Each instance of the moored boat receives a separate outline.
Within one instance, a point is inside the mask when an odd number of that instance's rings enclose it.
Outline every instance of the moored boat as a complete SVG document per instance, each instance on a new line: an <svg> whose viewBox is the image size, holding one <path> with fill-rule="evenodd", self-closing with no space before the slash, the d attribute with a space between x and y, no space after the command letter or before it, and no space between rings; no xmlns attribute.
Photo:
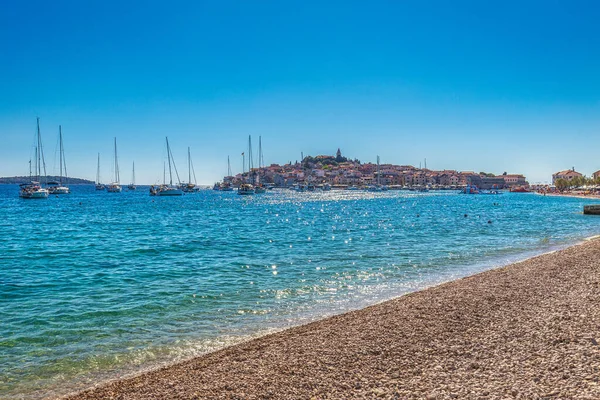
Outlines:
<svg viewBox="0 0 600 400"><path fill-rule="evenodd" d="M132 179L131 183L127 186L128 190L133 191L137 189L137 187L135 183L135 164L133 161L132 174Z"/></svg>
<svg viewBox="0 0 600 400"><path fill-rule="evenodd" d="M32 181L32 182L20 185L20 192L19 197L26 199L37 199L48 198L49 194L48 190L41 187L40 183L36 181Z"/></svg>
<svg viewBox="0 0 600 400"><path fill-rule="evenodd" d="M168 137L166 137L166 144L168 160L169 168L169 184L165 184L158 186L155 190L155 195L160 196L182 196L184 192L181 188L181 181L178 186L173 185L172 169L174 168L179 181L179 176L174 162L169 144Z"/></svg>
<svg viewBox="0 0 600 400"><path fill-rule="evenodd" d="M249 160L248 164L249 168L248 175L248 181L243 183L239 186L237 191L238 195L255 195L255 189L253 185L249 183L252 179L252 156L251 137L249 136L248 146L249 154ZM243 169L245 162L245 153L242 153L243 159ZM243 170L242 175L243 177L244 172Z"/></svg>
<svg viewBox="0 0 600 400"><path fill-rule="evenodd" d="M219 185L219 189L217 190L224 191L233 191L233 189L232 185L228 182L224 182Z"/></svg>
<svg viewBox="0 0 600 400"><path fill-rule="evenodd" d="M37 180L32 180L30 183L20 184L19 196L24 199L39 199L48 198L49 192L47 189L43 188L40 182L42 175L42 167L44 171L44 178L46 175L46 170L40 131L39 116L37 119L37 128L34 163L34 167ZM31 164L31 159L30 162L30 178L32 177Z"/></svg>
<svg viewBox="0 0 600 400"><path fill-rule="evenodd" d="M180 183L179 187L183 192L188 193L194 193L199 191L199 188L197 186L196 182L196 178L194 168L191 160L190 151L190 147L188 147L188 182L186 183ZM194 183L192 183L192 173L194 177Z"/></svg>
<svg viewBox="0 0 600 400"><path fill-rule="evenodd" d="M238 194L241 195L251 195L255 194L255 189L251 184L247 183L244 183L240 185L238 189Z"/></svg>
<svg viewBox="0 0 600 400"><path fill-rule="evenodd" d="M256 194L260 194L265 193L267 189L266 188L262 183L262 179L261 172L262 172L261 165L262 161L261 160L263 156L262 153L262 145L261 136L259 136L259 144L258 165L258 172L256 177L256 181L254 187L254 191Z"/></svg>
<svg viewBox="0 0 600 400"><path fill-rule="evenodd" d="M117 145L116 140L116 136L114 139L114 171L115 175L114 176L115 180L111 183L106 186L106 188L107 192L112 193L118 193L122 192L122 187L120 184L120 176L118 164Z"/></svg>
<svg viewBox="0 0 600 400"><path fill-rule="evenodd" d="M105 185L100 183L100 153L98 153L97 172L95 185L95 189L98 190L105 190Z"/></svg>
<svg viewBox="0 0 600 400"><path fill-rule="evenodd" d="M62 133L62 128L59 124L59 153L60 175L58 183L57 181L48 182L47 187L49 194L60 195L70 194L70 190L66 183L63 183L63 168L64 166L65 181L67 176L66 163L64 157L64 151Z"/></svg>

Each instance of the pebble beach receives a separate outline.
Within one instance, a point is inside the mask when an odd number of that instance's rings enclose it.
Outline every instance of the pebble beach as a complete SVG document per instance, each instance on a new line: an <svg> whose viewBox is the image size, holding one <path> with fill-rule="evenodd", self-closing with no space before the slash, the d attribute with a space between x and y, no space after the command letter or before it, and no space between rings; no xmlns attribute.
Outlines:
<svg viewBox="0 0 600 400"><path fill-rule="evenodd" d="M600 240L589 240L582 244L403 296L372 306L266 336L167 367L120 380L113 381L63 398L70 400L119 399L365 399L377 398L396 399L508 398L597 399L600 395Z"/></svg>

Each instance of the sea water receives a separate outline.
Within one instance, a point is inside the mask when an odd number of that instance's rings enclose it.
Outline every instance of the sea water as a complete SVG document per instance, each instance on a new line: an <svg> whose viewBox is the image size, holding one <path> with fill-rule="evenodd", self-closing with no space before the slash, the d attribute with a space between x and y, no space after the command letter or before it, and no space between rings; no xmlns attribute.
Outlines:
<svg viewBox="0 0 600 400"><path fill-rule="evenodd" d="M103 381L194 356L267 333L372 304L403 294L572 244L600 232L600 218L581 214L589 200L524 194L465 195L454 192L419 193L394 191L378 193L347 191L299 193L279 189L253 196L207 190L179 197L150 197L146 189L115 194L95 190L93 186L73 186L71 195L38 200L19 200L17 186L0 185L0 398L37 398L60 395Z"/></svg>

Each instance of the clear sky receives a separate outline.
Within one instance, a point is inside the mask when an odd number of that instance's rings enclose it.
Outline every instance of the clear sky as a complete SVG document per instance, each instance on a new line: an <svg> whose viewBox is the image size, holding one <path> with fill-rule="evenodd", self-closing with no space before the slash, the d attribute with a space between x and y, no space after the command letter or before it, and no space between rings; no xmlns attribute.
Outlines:
<svg viewBox="0 0 600 400"><path fill-rule="evenodd" d="M261 134L266 164L299 160L301 155L333 154L339 146L345 156L373 162L379 153L383 162L418 165L427 157L428 168L525 173L531 182L550 181L552 172L573 167L588 176L600 166L600 1L224 1L34 1L4 0L0 12L0 176L26 175L39 115L49 172L54 172L58 125L62 124L69 175L94 179L97 153L101 152L104 181L110 180L113 137L117 137L122 181L128 183L134 160L138 184L161 181L165 154L164 136L168 136L180 172L186 171L185 154L190 145L199 183L211 183L226 174L228 154L235 174L241 170L241 155L251 134L255 151Z"/></svg>

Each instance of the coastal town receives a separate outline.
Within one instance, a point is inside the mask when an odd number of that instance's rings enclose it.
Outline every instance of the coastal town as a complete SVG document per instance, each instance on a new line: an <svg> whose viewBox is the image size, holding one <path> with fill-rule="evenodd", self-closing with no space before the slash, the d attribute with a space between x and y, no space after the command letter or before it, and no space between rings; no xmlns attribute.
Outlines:
<svg viewBox="0 0 600 400"><path fill-rule="evenodd" d="M248 171L224 177L222 182L228 187L238 187L244 183L262 184L268 187L293 188L302 185L319 188L350 189L368 188L378 184L390 189L403 190L462 190L467 187L475 187L485 190L494 189L527 192L531 191L548 192L563 192L567 190L585 188L600 189L600 169L588 177L572 168L552 174L552 184L530 184L524 174L503 172L499 174L484 172L447 170L432 170L421 166L367 163L363 163L359 160L344 157L339 147L335 156L330 155L306 156L302 160L285 164L272 164L264 167L252 168ZM220 187L218 182L214 188Z"/></svg>
<svg viewBox="0 0 600 400"><path fill-rule="evenodd" d="M515 174L504 172L498 175L484 172L445 170L438 171L409 165L404 165L364 163L356 159L352 160L343 156L339 148L334 156L328 155L310 156L304 157L301 162L288 163L283 165L273 164L223 178L223 182L236 187L246 182L259 180L262 184L286 188L301 184L318 186L327 185L334 188L365 188L374 185L383 185L392 189L459 189L468 186L476 186L482 189L507 189L528 188L529 184L523 174Z"/></svg>

